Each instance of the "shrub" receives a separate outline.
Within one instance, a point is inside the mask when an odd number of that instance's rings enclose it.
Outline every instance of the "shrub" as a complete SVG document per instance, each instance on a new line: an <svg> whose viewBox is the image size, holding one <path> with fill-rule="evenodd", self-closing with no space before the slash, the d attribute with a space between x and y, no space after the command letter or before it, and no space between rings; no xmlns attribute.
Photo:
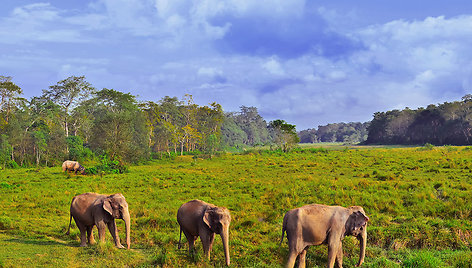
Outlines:
<svg viewBox="0 0 472 268"><path fill-rule="evenodd" d="M427 144L424 144L423 149L426 150L432 150L435 146L429 143L425 143Z"/></svg>
<svg viewBox="0 0 472 268"><path fill-rule="evenodd" d="M101 173L110 174L122 174L128 172L128 168L122 161L118 160L110 160L108 156L104 155L103 154L100 158L100 164L96 166L89 168L86 169L86 173L89 174L103 174Z"/></svg>

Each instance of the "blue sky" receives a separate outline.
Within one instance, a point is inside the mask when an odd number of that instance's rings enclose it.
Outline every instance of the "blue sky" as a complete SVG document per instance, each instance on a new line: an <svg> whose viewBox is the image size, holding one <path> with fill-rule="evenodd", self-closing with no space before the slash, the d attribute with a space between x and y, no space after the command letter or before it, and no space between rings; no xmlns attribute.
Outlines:
<svg viewBox="0 0 472 268"><path fill-rule="evenodd" d="M300 130L328 123L371 120L374 112L395 109L424 107L428 105L457 100L472 91L472 3L468 0L431 1L331 0L310 1L296 0L207 0L195 1L173 0L84 0L62 1L3 0L0 12L0 75L12 76L15 83L22 87L26 97L39 96L44 89L71 75L85 75L88 81L98 89L109 88L138 95L138 99L157 101L167 95L181 98L186 94L192 94L197 104L202 105L215 101L221 104L225 111L238 111L241 105L257 107L266 120L283 119L295 125Z"/></svg>

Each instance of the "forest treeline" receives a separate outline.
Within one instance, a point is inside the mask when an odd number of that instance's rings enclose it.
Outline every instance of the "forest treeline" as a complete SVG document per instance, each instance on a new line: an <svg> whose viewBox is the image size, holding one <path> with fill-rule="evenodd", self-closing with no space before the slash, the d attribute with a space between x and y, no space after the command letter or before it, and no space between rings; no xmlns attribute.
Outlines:
<svg viewBox="0 0 472 268"><path fill-rule="evenodd" d="M43 165L49 166L58 164L67 159L76 160L87 160L96 157L122 161L129 163L167 155L201 152L211 155L215 151L230 147L239 147L270 144L283 150L288 150L299 141L294 126L282 120L275 120L268 123L259 115L257 108L241 106L241 111L225 113L220 104L212 103L207 106L200 106L194 103L191 95L186 95L180 100L176 97L167 96L157 101L138 101L134 95L107 88L98 91L82 76L71 76L43 90L42 95L27 99L23 97L21 88L13 82L11 77L0 76L0 167Z"/></svg>
<svg viewBox="0 0 472 268"><path fill-rule="evenodd" d="M436 105L431 104L425 108L421 108L414 110L408 108L401 110L396 110L375 113L368 130L369 132L366 144L424 144L428 143L436 145L470 145L472 141L472 95L469 94L463 97L461 101L447 102Z"/></svg>
<svg viewBox="0 0 472 268"><path fill-rule="evenodd" d="M368 129L370 122L361 123L359 122L352 122L348 123L334 123L320 126L316 129L309 129L300 131L298 134L302 143L334 142L340 142L352 144L363 142L367 139L368 133Z"/></svg>

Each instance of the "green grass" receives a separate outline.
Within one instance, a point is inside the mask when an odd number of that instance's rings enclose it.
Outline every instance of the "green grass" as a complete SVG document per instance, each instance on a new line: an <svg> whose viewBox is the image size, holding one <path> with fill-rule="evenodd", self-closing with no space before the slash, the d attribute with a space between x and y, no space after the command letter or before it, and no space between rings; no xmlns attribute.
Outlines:
<svg viewBox="0 0 472 268"><path fill-rule="evenodd" d="M129 173L99 176L64 175L59 167L52 168L4 170L0 172L0 267L48 266L67 267L149 267L160 266L183 267L224 266L224 260L221 239L216 237L210 262L203 259L201 242L197 240L197 254L188 256L185 237L183 249L176 249L180 233L175 214L181 204L195 198L226 207L231 211L233 220L230 229L230 252L232 265L243 267L267 267L280 266L285 262L288 249L285 241L279 248L282 219L287 210L311 203L319 203L344 206L357 205L363 206L370 219L368 230L368 247L364 267L467 267L472 261L472 151L470 147L396 148L349 147L337 145L336 149L308 148L290 153L255 151L239 155L226 154L210 159L195 159L190 156L178 157L174 160L156 161L148 165L132 166ZM131 216L131 251L113 248L111 235L107 234L106 244L79 248L79 232L74 223L70 235L65 235L69 221L69 207L72 196L89 191L108 194L121 192L128 200ZM310 267L322 267L326 266L327 246L309 248L306 264ZM358 245L355 239L348 237L343 242L345 267L352 267L357 263ZM121 220L117 222L123 244L124 236L124 224Z"/></svg>

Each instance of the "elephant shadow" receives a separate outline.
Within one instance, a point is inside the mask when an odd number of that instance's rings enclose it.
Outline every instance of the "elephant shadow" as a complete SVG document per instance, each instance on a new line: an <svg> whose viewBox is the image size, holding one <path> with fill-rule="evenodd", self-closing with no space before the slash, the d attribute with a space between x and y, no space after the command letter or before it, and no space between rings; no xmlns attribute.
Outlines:
<svg viewBox="0 0 472 268"><path fill-rule="evenodd" d="M72 247L79 247L79 245L74 245L74 243L70 242L63 241L49 240L43 240L24 238L11 238L4 241L14 243L29 245L46 246L59 246L57 245Z"/></svg>

